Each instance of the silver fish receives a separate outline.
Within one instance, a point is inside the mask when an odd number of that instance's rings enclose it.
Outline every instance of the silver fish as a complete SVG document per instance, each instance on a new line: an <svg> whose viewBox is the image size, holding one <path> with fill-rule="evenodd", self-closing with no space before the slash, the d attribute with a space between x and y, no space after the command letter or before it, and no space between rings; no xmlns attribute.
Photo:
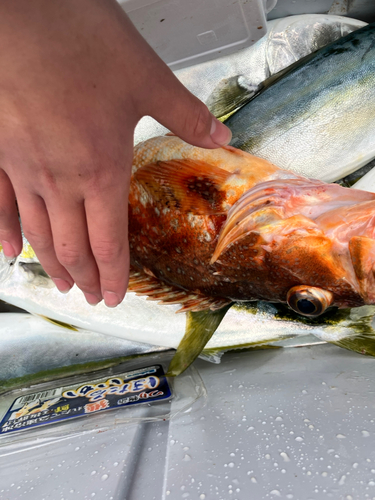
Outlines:
<svg viewBox="0 0 375 500"><path fill-rule="evenodd" d="M250 47L227 56L176 71L177 78L196 96L211 106L223 95L222 91L227 80L235 86L239 85L240 89L255 93L264 80L314 51L336 40L365 25L362 21L334 15L308 14L310 15L299 15L271 21L267 23L267 35ZM144 117L139 123L135 131L135 144L155 136L165 134L168 130L150 117ZM307 170L304 175L311 176Z"/></svg>
<svg viewBox="0 0 375 500"><path fill-rule="evenodd" d="M78 335L74 328L68 328L61 324L54 324L29 314L14 312L14 313L1 313L0 330L1 347L0 352L0 394L17 388L79 374L94 371L116 365L135 356L144 355L153 352L165 352L167 348L130 341L98 333L81 330Z"/></svg>
<svg viewBox="0 0 375 500"><path fill-rule="evenodd" d="M326 181L334 181L360 168L375 157L375 23L358 30L310 55L263 83L263 89L256 95L249 98L247 104L241 106L225 121L233 134L232 145L277 164L280 167ZM227 106L221 116L234 111Z"/></svg>

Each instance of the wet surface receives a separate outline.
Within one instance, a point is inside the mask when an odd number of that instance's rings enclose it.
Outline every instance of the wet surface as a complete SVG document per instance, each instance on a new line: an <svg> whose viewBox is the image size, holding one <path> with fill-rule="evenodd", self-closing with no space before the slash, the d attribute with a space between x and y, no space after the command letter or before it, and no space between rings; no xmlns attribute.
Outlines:
<svg viewBox="0 0 375 500"><path fill-rule="evenodd" d="M196 364L208 392L206 407L198 403L170 421L136 424L122 424L108 431L66 438L52 444L34 443L35 447L19 452L10 448L0 450L0 498L10 500L28 498L48 499L91 498L102 500L169 499L268 499L277 498L302 500L323 499L363 500L375 498L375 450L373 444L375 433L375 360L348 352L330 345L321 345L301 348L226 354L218 366L198 360Z"/></svg>

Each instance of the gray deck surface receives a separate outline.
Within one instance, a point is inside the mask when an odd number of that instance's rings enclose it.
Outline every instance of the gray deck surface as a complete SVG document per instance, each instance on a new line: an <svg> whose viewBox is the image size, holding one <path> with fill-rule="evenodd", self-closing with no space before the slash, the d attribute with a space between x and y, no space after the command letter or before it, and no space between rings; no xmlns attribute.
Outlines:
<svg viewBox="0 0 375 500"><path fill-rule="evenodd" d="M187 413L178 415L170 421L123 425L106 432L61 440L57 443L0 457L0 500L37 499L153 500L208 499L232 500L293 499L297 500L324 499L362 500L375 498L375 360L328 345L318 345L309 347L226 354L218 366L198 360L196 365L207 389L207 399L197 401Z"/></svg>

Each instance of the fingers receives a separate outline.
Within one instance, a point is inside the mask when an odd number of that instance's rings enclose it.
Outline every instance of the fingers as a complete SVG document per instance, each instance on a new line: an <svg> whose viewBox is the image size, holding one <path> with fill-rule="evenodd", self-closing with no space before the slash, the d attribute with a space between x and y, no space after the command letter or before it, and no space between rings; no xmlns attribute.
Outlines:
<svg viewBox="0 0 375 500"><path fill-rule="evenodd" d="M107 307L116 307L123 299L127 290L129 271L129 258L127 228L129 174L123 168L115 168L115 173L105 176L100 175L97 180L99 188L92 189L86 184L86 195L71 194L74 190L49 193L45 200L40 196L21 189L19 208L25 235L38 257L41 264L61 292L68 292L75 282L83 292L89 304L96 305L104 298ZM0 181L0 196L3 191L14 204L14 190L8 192L8 184Z"/></svg>
<svg viewBox="0 0 375 500"><path fill-rule="evenodd" d="M101 193L101 197L90 197L85 200L85 205L90 242L91 247L100 275L101 292L107 307L116 307L124 298L128 284L129 270L128 225L128 181L120 174L117 179L117 185Z"/></svg>
<svg viewBox="0 0 375 500"><path fill-rule="evenodd" d="M162 73L163 75L158 83L160 87L155 90L153 85L153 91L147 101L146 105L148 106L147 113L184 140L193 145L205 148L217 148L229 144L232 136L229 128L214 117L203 103L186 89L173 74L168 68Z"/></svg>
<svg viewBox="0 0 375 500"><path fill-rule="evenodd" d="M50 219L51 229L53 237L54 251L58 261L68 272L77 285L83 292L88 303L92 305L99 303L102 299L98 269L93 255L90 246L87 229L86 217L83 200L78 202L67 197L61 199L48 202L47 207ZM59 275L51 274L55 278Z"/></svg>
<svg viewBox="0 0 375 500"><path fill-rule="evenodd" d="M0 169L0 244L6 257L13 258L17 256L22 251L22 239L15 199L15 194L11 183L6 173Z"/></svg>
<svg viewBox="0 0 375 500"><path fill-rule="evenodd" d="M49 216L47 212L46 206L42 198L27 191L18 194L18 204L24 232L25 235L37 255L40 262L45 270L51 277L60 291L64 293L68 292L74 283L73 279L65 268L61 264L58 260L55 252Z"/></svg>

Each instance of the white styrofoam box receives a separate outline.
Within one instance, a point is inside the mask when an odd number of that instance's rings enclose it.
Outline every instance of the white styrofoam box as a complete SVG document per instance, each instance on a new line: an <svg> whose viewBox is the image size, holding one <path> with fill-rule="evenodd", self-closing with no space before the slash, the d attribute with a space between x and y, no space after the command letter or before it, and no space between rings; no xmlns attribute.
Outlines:
<svg viewBox="0 0 375 500"><path fill-rule="evenodd" d="M266 15L276 4L278 0L118 0L121 5L141 34L167 64L174 70L216 58L233 52L251 45L263 36L267 32L266 21Z"/></svg>

